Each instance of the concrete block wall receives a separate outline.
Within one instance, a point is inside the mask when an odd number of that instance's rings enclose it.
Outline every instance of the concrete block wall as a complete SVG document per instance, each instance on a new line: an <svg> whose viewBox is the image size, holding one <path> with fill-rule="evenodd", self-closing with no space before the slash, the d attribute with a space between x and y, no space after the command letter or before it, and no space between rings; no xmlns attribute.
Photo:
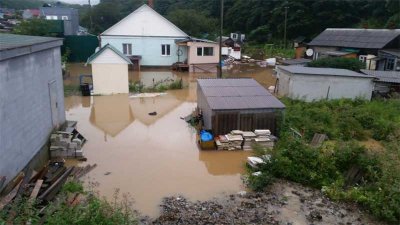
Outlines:
<svg viewBox="0 0 400 225"><path fill-rule="evenodd" d="M46 143L53 128L52 115L50 101L49 82L55 81L56 85L58 124L65 123L64 99L61 66L61 55L59 47L49 49L7 59L0 61L0 176L7 176L6 184L25 167L28 163L40 150Z"/></svg>

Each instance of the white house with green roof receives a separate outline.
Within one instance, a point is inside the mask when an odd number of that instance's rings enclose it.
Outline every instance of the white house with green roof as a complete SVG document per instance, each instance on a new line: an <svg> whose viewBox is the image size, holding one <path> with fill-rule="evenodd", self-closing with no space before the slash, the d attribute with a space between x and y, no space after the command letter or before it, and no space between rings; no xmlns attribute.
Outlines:
<svg viewBox="0 0 400 225"><path fill-rule="evenodd" d="M128 66L128 65L132 64L129 58L128 58L116 48L109 44L106 44L105 46L88 58L87 64L91 64L93 85L93 95L107 95L125 93L129 93Z"/></svg>

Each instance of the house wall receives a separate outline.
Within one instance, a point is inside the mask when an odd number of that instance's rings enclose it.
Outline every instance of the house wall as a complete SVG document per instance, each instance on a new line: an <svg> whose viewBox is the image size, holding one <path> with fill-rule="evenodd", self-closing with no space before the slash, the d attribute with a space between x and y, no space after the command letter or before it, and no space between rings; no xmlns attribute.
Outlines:
<svg viewBox="0 0 400 225"><path fill-rule="evenodd" d="M279 81L278 86L278 95L285 96L295 99L302 99L306 101L310 101L322 99L334 99L347 98L354 99L360 97L370 101L374 85L372 79L373 78L361 78L337 76L300 75L298 74L294 75L280 70L278 74Z"/></svg>
<svg viewBox="0 0 400 225"><path fill-rule="evenodd" d="M101 36L101 47L105 46L108 43L112 45L120 51L123 52L122 44L127 43L132 45L132 55L140 55L142 58L140 62L141 66L171 66L173 63L178 62L178 57L177 52L179 46L175 44L176 38L162 37L151 37L117 36ZM170 44L171 47L170 56L161 56L161 44ZM183 61L187 60L187 48L183 46L179 47L184 53L179 57L179 61L183 62Z"/></svg>
<svg viewBox="0 0 400 225"><path fill-rule="evenodd" d="M313 57L314 60L318 59L320 53L322 52L331 51L335 51L339 49L336 47L330 47L314 46L310 47L312 48L314 52Z"/></svg>
<svg viewBox="0 0 400 225"><path fill-rule="evenodd" d="M219 45L215 43L194 42L188 42L189 51L188 58L188 64L199 64L210 63L214 63L218 64L219 58ZM214 48L213 53L215 53L211 56L197 56L197 48L199 47L212 47Z"/></svg>
<svg viewBox="0 0 400 225"><path fill-rule="evenodd" d="M108 95L122 93L129 93L128 69L128 64L123 64L101 63L92 63L93 92L93 94L98 95Z"/></svg>
<svg viewBox="0 0 400 225"><path fill-rule="evenodd" d="M61 56L59 47L52 48L43 50L22 55L12 58L4 58L0 62L0 153L0 175L7 177L7 183L23 169L28 163L42 148L47 143L49 136L53 129L52 111L50 101L50 94L49 83L53 83L54 87L52 94L56 96L56 107L54 112L59 124L65 123L64 99L63 86L61 67ZM29 48L35 50L35 46Z"/></svg>

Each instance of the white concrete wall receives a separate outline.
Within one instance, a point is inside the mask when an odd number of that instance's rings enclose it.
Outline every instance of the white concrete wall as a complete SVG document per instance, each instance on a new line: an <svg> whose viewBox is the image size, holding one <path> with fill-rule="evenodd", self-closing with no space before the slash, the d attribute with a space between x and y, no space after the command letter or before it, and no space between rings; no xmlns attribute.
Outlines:
<svg viewBox="0 0 400 225"><path fill-rule="evenodd" d="M347 98L354 99L358 97L370 100L371 98L374 85L372 79L372 78L344 77L344 76L304 75L294 75L288 74L282 71L278 71L279 84L278 87L278 95L285 96L295 99L301 99L306 101L310 101L324 99L334 99Z"/></svg>
<svg viewBox="0 0 400 225"><path fill-rule="evenodd" d="M56 87L53 93L56 97L57 105L56 111L59 125L65 122L64 98L61 65L61 56L59 47L47 49L0 61L0 176L7 176L7 182L17 175L42 148L46 144L53 129L52 113L50 101L49 82L55 83Z"/></svg>
<svg viewBox="0 0 400 225"><path fill-rule="evenodd" d="M116 64L96 63L92 64L93 88L93 94L98 95L107 95L123 93L129 93L128 67L128 64Z"/></svg>

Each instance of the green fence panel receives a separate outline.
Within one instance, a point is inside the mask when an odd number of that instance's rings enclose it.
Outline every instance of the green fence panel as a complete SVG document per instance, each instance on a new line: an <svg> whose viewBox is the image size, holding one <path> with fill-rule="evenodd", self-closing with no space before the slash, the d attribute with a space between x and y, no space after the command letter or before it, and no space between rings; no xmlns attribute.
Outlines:
<svg viewBox="0 0 400 225"><path fill-rule="evenodd" d="M70 53L68 59L69 62L86 62L87 58L91 56L95 51L95 49L99 46L99 42L97 36L89 35L85 36L65 36L64 39L64 44L62 48L62 54L66 53L66 49L69 49Z"/></svg>

